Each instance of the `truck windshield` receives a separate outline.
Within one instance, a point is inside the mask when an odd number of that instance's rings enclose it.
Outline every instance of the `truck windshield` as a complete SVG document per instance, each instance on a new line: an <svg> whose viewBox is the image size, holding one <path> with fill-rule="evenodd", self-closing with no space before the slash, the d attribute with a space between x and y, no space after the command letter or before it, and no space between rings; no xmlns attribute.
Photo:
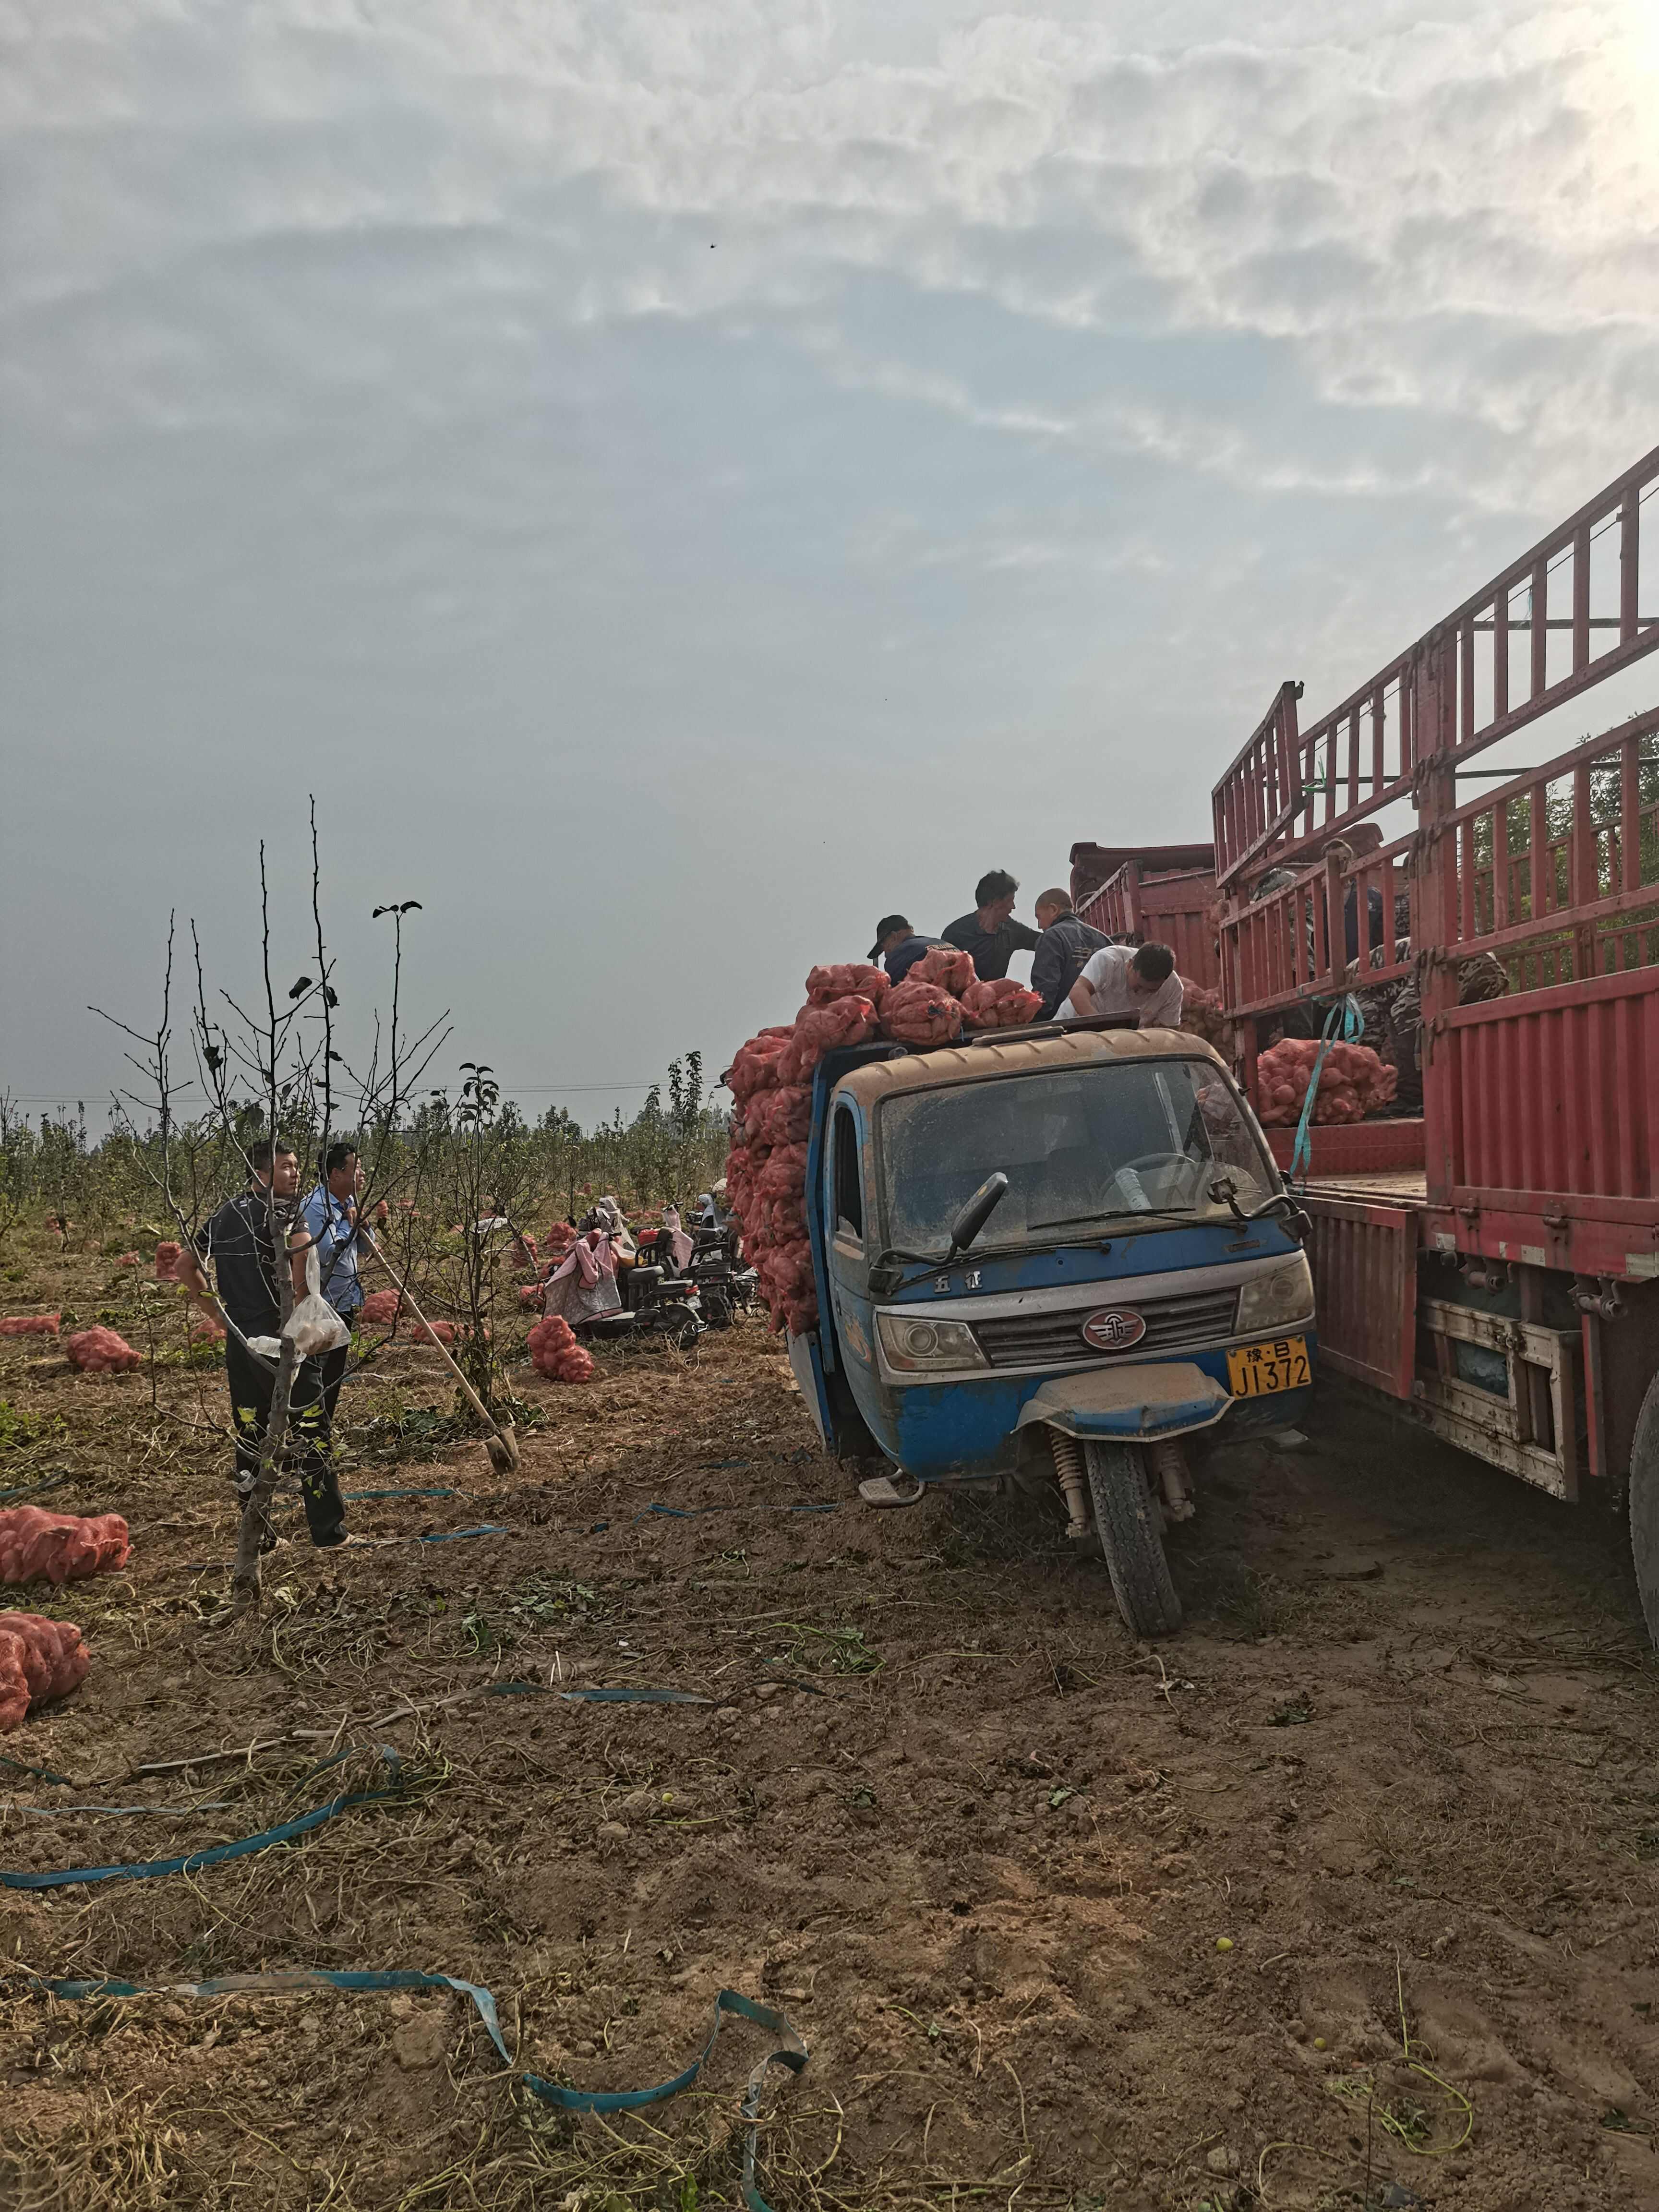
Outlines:
<svg viewBox="0 0 1659 2212"><path fill-rule="evenodd" d="M1224 1196L1212 1198L1211 1186L1230 1181L1240 1207L1248 1211L1279 1188L1277 1173L1250 1128L1234 1090L1212 1063L1195 1060L1116 1060L970 1083L890 1098L878 1109L877 1142L890 1246L924 1254L944 1244L951 1217L991 1172L1005 1171L1010 1188L988 1228L983 1249L1068 1241L1148 1220L1231 1218Z"/></svg>

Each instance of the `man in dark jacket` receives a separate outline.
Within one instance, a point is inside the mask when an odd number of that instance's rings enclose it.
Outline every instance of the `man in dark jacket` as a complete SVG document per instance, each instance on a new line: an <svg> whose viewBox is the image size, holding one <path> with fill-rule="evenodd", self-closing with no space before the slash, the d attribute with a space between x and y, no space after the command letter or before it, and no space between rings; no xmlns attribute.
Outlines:
<svg viewBox="0 0 1659 2212"><path fill-rule="evenodd" d="M1035 915L1042 933L1032 960L1030 988L1042 997L1041 1020L1052 1020L1092 953L1114 940L1079 918L1068 892L1058 888L1045 891L1036 902Z"/></svg>
<svg viewBox="0 0 1659 2212"><path fill-rule="evenodd" d="M245 1508L255 1485L272 1402L275 1369L250 1352L242 1339L276 1337L282 1327L282 1301L271 1214L290 1248L285 1254L296 1297L304 1295L304 1250L311 1240L297 1222L298 1158L290 1148L260 1140L249 1152L250 1187L220 1206L181 1254L175 1271L186 1292L212 1314L204 1267L213 1266L221 1304L232 1328L224 1348L234 1437L234 1478L239 1505ZM298 1363L291 1388L289 1453L296 1464L312 1544L327 1548L363 1540L348 1536L331 1447L327 1358L307 1358Z"/></svg>
<svg viewBox="0 0 1659 2212"><path fill-rule="evenodd" d="M917 933L907 918L898 914L884 916L878 925L877 939L867 957L872 963L879 959L893 984L898 985L928 950L943 940Z"/></svg>
<svg viewBox="0 0 1659 2212"><path fill-rule="evenodd" d="M1037 933L1011 920L1018 884L1006 871L993 870L982 876L975 888L975 909L948 925L944 933L945 941L971 954L977 979L986 981L1005 978L1014 951L1036 949L1039 942Z"/></svg>

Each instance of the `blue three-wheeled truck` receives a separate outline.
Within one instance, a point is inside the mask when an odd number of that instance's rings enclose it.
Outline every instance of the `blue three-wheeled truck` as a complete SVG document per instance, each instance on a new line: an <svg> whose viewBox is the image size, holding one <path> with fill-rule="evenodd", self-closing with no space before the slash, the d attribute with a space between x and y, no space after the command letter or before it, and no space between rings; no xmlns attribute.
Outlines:
<svg viewBox="0 0 1659 2212"><path fill-rule="evenodd" d="M915 1486L902 1497L890 1472L860 1486L873 1504L909 1503L929 1486L1048 1476L1059 1483L1073 1539L1097 1536L1123 1620L1138 1636L1176 1629L1182 1613L1164 1550L1164 1528L1194 1511L1185 1437L1224 1423L1229 1435L1293 1420L1311 1389L1316 1350L1312 1281L1300 1242L1306 1227L1249 1108L1217 1053L1188 1033L1085 1024L989 1033L952 1048L920 1051L885 1043L829 1054L815 1074L805 1199L820 1317L816 1331L789 1340L793 1369L827 1448L853 1460L880 1456Z"/></svg>

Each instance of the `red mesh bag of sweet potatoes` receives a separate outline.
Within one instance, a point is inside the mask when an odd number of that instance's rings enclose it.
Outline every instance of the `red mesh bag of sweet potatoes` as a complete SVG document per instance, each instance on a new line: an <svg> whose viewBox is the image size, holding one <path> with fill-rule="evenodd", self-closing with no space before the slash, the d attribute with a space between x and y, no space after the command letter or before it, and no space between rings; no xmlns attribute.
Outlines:
<svg viewBox="0 0 1659 2212"><path fill-rule="evenodd" d="M977 979L972 955L952 945L941 944L932 947L915 963L905 978L906 983L917 980L939 987L957 996Z"/></svg>
<svg viewBox="0 0 1659 2212"><path fill-rule="evenodd" d="M55 1585L124 1567L131 1553L128 1522L120 1515L79 1516L52 1513L38 1507L22 1506L0 1511L0 1583L15 1585L42 1577Z"/></svg>
<svg viewBox="0 0 1659 2212"><path fill-rule="evenodd" d="M76 1333L66 1339L65 1350L71 1364L82 1372L125 1373L136 1370L142 1364L142 1356L113 1329L100 1324Z"/></svg>
<svg viewBox="0 0 1659 2212"><path fill-rule="evenodd" d="M963 1015L960 1003L946 988L917 977L914 973L887 995L882 1008L883 1033L895 1041L924 1047L941 1045L954 1041L960 1034Z"/></svg>
<svg viewBox="0 0 1659 2212"><path fill-rule="evenodd" d="M966 1023L976 1030L1018 1026L1034 1022L1041 1013L1042 997L1010 977L970 982L961 993L960 1003Z"/></svg>
<svg viewBox="0 0 1659 2212"><path fill-rule="evenodd" d="M780 1082L784 1086L805 1085L826 1052L866 1042L877 1034L878 1020L876 1005L868 996L856 994L844 996L825 1005L807 1004L798 1015L791 1042L779 1062Z"/></svg>
<svg viewBox="0 0 1659 2212"><path fill-rule="evenodd" d="M19 1728L32 1710L68 1694L83 1680L91 1662L78 1626L24 1612L0 1613L0 1733Z"/></svg>
<svg viewBox="0 0 1659 2212"><path fill-rule="evenodd" d="M855 963L813 967L806 978L805 988L809 1006L825 1006L842 998L860 997L878 1004L891 985L884 969L867 963Z"/></svg>

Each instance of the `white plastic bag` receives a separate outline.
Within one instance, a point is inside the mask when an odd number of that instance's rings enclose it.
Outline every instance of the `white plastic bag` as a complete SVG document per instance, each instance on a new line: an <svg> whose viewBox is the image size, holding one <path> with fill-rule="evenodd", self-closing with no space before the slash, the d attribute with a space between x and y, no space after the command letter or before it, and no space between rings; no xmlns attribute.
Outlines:
<svg viewBox="0 0 1659 2212"><path fill-rule="evenodd" d="M283 1335L293 1342L302 1358L316 1357L349 1343L349 1332L344 1321L320 1295L320 1273L316 1247L313 1243L305 1253L307 1294L295 1306L283 1330Z"/></svg>

